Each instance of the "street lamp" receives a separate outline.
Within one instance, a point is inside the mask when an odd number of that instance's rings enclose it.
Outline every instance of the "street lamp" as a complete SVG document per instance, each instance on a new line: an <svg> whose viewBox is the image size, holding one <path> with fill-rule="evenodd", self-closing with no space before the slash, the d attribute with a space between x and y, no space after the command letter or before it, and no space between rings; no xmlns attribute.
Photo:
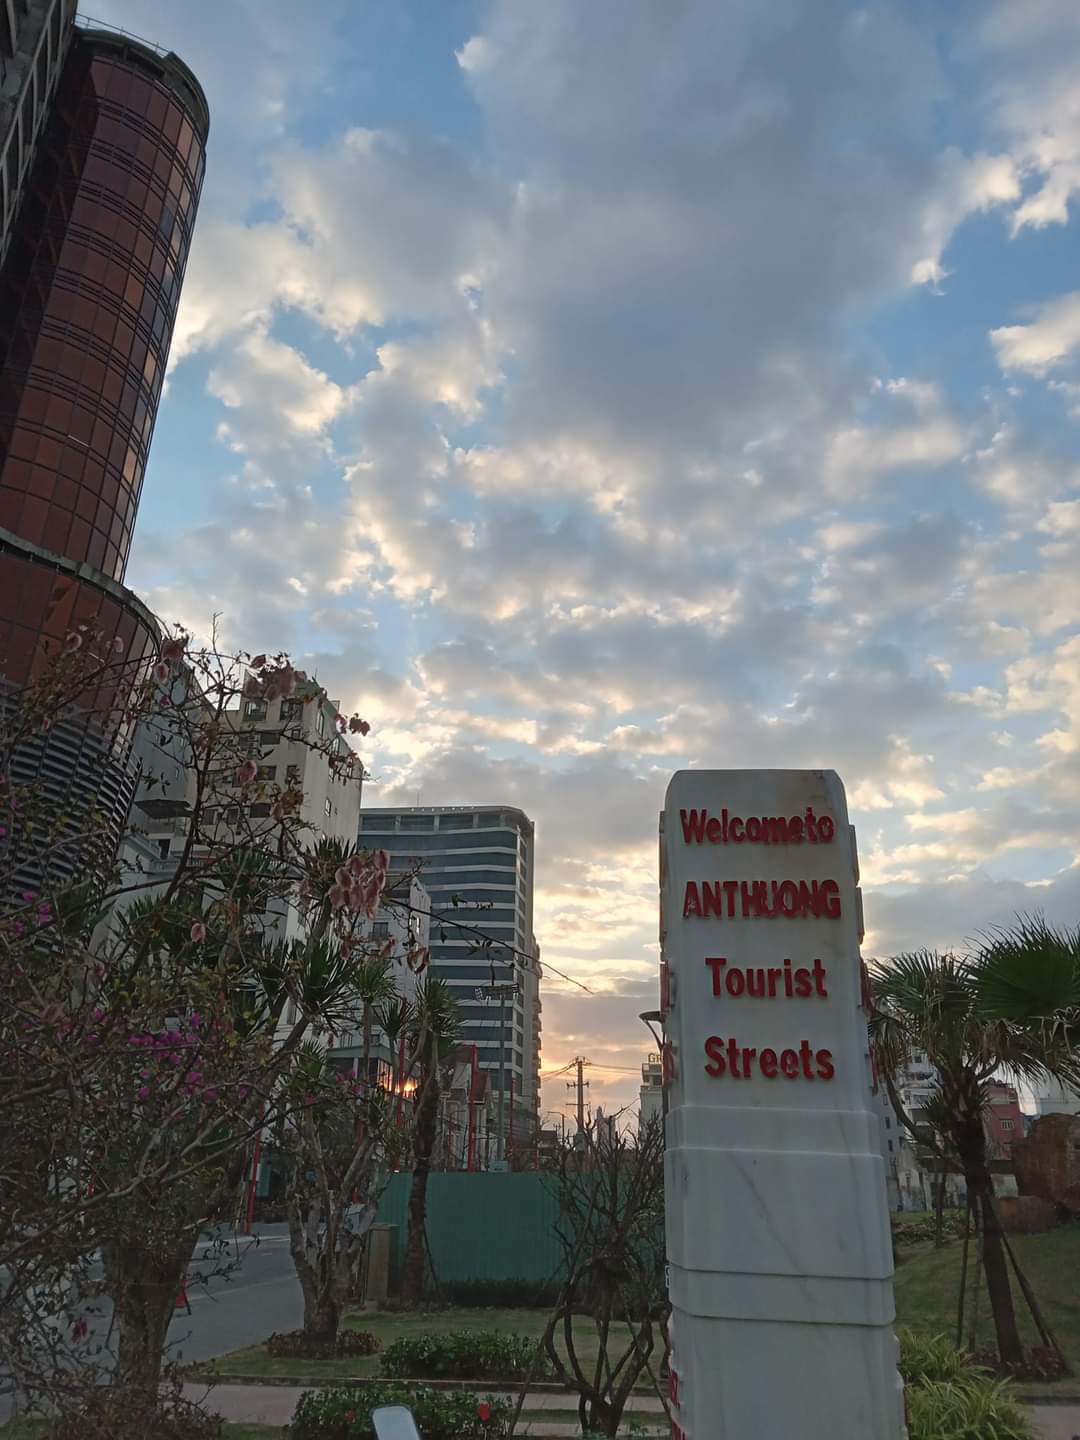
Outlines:
<svg viewBox="0 0 1080 1440"><path fill-rule="evenodd" d="M663 1060L665 1043L662 1034L655 1027L663 1024L664 1018L663 1013L658 1010L639 1012L639 1018L648 1028L657 1046L661 1056L661 1093L662 1115L666 1126L666 1119L668 1112L668 1093L663 1070Z"/></svg>

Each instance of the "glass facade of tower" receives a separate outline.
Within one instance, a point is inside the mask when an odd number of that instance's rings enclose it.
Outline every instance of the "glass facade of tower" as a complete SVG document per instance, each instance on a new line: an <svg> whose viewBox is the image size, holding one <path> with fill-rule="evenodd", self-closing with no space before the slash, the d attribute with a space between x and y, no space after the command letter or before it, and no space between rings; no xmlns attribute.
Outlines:
<svg viewBox="0 0 1080 1440"><path fill-rule="evenodd" d="M121 581L124 574L204 170L208 118L200 90L179 63L104 32L76 31L39 146L0 281L0 526L33 544Z"/></svg>
<svg viewBox="0 0 1080 1440"><path fill-rule="evenodd" d="M110 658L107 681L79 698L46 733L21 740L6 761L8 770L44 805L64 843L41 848L26 827L7 817L0 840L0 881L38 889L107 863L132 798L130 700L161 644L157 622L123 582L202 180L210 116L202 89L182 61L116 31L63 27L72 6L50 11L36 1L43 66L25 87L34 129L20 112L6 133L5 158L16 135L22 157L3 183L7 241L0 272L0 718L16 713L20 690L43 671L72 631L83 630ZM57 75L47 65L63 56Z"/></svg>
<svg viewBox="0 0 1080 1440"><path fill-rule="evenodd" d="M477 1046L478 1062L496 1085L500 1055L514 1081L514 1096L525 1108L535 1111L539 1054L539 969L533 930L534 825L521 811L504 807L367 809L361 815L359 840L362 847L387 849L393 873L415 871L431 898L431 972L445 981L458 1000L462 1022L461 1042ZM476 996L476 991L493 983L516 986L517 993L508 999L502 1024L498 998ZM493 942L489 947L479 944L487 936Z"/></svg>

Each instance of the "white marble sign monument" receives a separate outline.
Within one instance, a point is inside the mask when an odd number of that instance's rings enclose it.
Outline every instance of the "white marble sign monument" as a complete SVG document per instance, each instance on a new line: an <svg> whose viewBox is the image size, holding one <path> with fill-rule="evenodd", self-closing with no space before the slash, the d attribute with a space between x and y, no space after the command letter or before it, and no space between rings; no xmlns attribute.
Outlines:
<svg viewBox="0 0 1080 1440"><path fill-rule="evenodd" d="M671 1393L675 1440L902 1440L905 1433L895 1337L890 1233L859 946L862 927L856 853L842 783L833 771L690 771L677 772L669 784L661 826L661 1007L665 1016L665 1083L668 1088L666 1179L667 1235L673 1342Z"/></svg>

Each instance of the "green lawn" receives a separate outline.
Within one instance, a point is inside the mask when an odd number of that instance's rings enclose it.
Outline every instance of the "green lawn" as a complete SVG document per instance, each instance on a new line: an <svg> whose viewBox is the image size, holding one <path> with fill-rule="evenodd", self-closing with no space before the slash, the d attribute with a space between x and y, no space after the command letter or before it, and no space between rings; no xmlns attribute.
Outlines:
<svg viewBox="0 0 1080 1440"><path fill-rule="evenodd" d="M398 1337L460 1329L494 1329L539 1337L543 1332L549 1313L544 1309L452 1309L419 1313L373 1312L348 1316L345 1323L352 1328L372 1331L380 1338L384 1349ZM204 1367L205 1371L219 1374L282 1378L300 1375L324 1380L371 1377L380 1375L380 1355L327 1361L309 1361L290 1359L270 1359L261 1345L235 1351ZM595 1361L598 1347L592 1322L579 1316L574 1323L575 1347L586 1361Z"/></svg>
<svg viewBox="0 0 1080 1440"><path fill-rule="evenodd" d="M1071 1225L1039 1235L1009 1237L1019 1261L1069 1363L1073 1375L1054 1385L1022 1384L1025 1392L1076 1390L1080 1387L1080 1225ZM954 1242L940 1250L924 1249L897 1269L895 1283L898 1323L917 1330L955 1335L962 1252L961 1242ZM991 1343L993 1334L984 1283L979 1294L977 1342ZM1014 1285L1017 1310L1025 1343L1037 1343L1037 1334L1022 1296ZM969 1261L969 1288L972 1280L972 1267ZM974 1261L974 1245L970 1248L970 1259Z"/></svg>
<svg viewBox="0 0 1080 1440"><path fill-rule="evenodd" d="M225 1424L224 1429L224 1440L287 1440L288 1428L257 1425L235 1424ZM14 1420L0 1426L0 1433L4 1440L38 1440L46 1434L46 1422L42 1420Z"/></svg>

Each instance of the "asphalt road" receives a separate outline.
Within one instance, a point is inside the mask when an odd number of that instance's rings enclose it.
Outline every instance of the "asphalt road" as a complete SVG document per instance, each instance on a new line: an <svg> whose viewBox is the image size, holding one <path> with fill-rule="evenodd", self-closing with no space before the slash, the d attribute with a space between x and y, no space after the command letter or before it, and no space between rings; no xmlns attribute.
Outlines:
<svg viewBox="0 0 1080 1440"><path fill-rule="evenodd" d="M258 1244L250 1238L236 1237L231 1254L238 1262L228 1276L211 1278L206 1285L190 1285L188 1295L192 1311L190 1316L182 1309L175 1313L168 1337L170 1359L185 1363L205 1360L265 1340L271 1333L299 1328L303 1317L302 1297L288 1248L287 1227L283 1224L257 1227ZM197 1274L205 1246L200 1242L190 1269Z"/></svg>
<svg viewBox="0 0 1080 1440"><path fill-rule="evenodd" d="M230 1273L211 1277L204 1283L193 1281L188 1288L191 1315L183 1309L176 1310L168 1335L168 1358L175 1363L190 1363L210 1359L230 1351L259 1343L274 1332L300 1328L303 1314L302 1297L289 1252L286 1225L257 1226L257 1237L230 1236ZM108 1340L111 1317L111 1302L97 1302L88 1316L92 1334L102 1343ZM188 1273L195 1276L209 1268L203 1258L207 1249L205 1238L198 1244ZM0 1424L14 1411L10 1397L0 1397Z"/></svg>

